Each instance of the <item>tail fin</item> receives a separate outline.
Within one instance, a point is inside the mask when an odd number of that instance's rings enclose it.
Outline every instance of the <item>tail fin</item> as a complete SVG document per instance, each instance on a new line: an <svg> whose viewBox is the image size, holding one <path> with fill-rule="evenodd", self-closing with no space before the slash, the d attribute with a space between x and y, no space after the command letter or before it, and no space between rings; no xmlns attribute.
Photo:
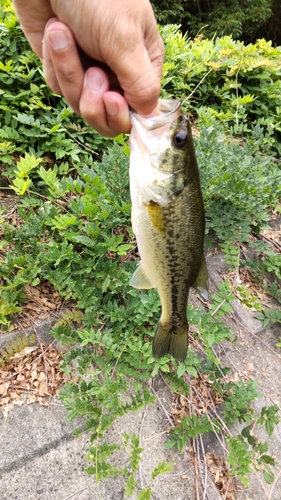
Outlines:
<svg viewBox="0 0 281 500"><path fill-rule="evenodd" d="M183 361L186 357L188 346L188 325L186 325L176 329L171 324L163 325L159 322L155 336L153 340L152 351L154 357L159 358L167 354L171 354L175 359L179 361Z"/></svg>

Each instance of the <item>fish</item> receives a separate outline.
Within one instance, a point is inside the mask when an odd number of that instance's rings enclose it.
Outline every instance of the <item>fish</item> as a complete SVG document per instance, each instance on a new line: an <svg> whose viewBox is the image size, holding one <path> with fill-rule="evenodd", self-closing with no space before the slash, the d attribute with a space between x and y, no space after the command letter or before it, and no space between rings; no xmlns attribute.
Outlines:
<svg viewBox="0 0 281 500"><path fill-rule="evenodd" d="M185 360L188 348L188 329L187 306L190 288L194 287L205 302L208 298L208 275L204 252L205 213L200 182L200 176L192 136L190 121L182 112L180 99L159 99L158 112L155 116L144 117L131 110L130 114L132 126L130 137L130 192L132 207L132 228L136 238L140 261L130 281L130 285L140 290L154 288L158 290L162 308L161 315L152 344L152 354L156 359L169 354L179 361Z"/></svg>

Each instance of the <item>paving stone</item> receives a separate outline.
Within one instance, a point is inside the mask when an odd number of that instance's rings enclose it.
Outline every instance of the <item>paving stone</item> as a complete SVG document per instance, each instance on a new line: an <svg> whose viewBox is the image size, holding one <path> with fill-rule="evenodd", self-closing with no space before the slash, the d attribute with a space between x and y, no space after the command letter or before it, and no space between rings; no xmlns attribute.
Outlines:
<svg viewBox="0 0 281 500"><path fill-rule="evenodd" d="M124 498L124 480L118 476L101 482L97 487L94 477L84 472L85 467L91 464L85 459L89 444L89 435L85 433L79 438L73 438L72 431L77 425L82 429L81 421L66 422L66 411L58 400L54 398L49 406L45 407L35 404L12 409L7 422L0 418L0 425L2 429L0 463L0 482L1 500L63 500L73 494L73 499L86 500L115 500ZM167 435L161 432L167 428L167 421L160 405L156 403L145 410L130 414L116 420L106 435L106 442L122 444L123 432L141 434L143 451L142 456L142 487L148 487L153 469L163 460L174 463L173 473L160 476L153 481L153 500L168 498L175 500L194 500L195 482L193 464L188 462L184 454L180 454L173 450L164 450L164 445L167 440ZM122 467L129 465L128 454L123 451L115 455L115 463ZM168 388L163 385L158 391L162 404L170 404L170 394ZM210 500L219 500L220 494L210 481Z"/></svg>

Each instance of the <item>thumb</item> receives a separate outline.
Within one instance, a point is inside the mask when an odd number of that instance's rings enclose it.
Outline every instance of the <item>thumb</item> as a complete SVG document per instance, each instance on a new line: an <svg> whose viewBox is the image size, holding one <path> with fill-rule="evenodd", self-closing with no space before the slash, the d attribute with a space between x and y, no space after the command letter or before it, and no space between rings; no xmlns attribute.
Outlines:
<svg viewBox="0 0 281 500"><path fill-rule="evenodd" d="M124 96L130 107L140 114L147 115L153 112L157 105L159 97L161 85L161 78L164 56L164 47L160 35L153 47L150 46L149 53L144 45L138 47L133 51L124 51L119 59L117 64L113 62L110 64L111 68L117 76L120 85L124 92Z"/></svg>
<svg viewBox="0 0 281 500"><path fill-rule="evenodd" d="M117 76L124 91L124 96L130 107L134 109L138 113L142 115L150 115L157 106L161 85L161 78L163 59L161 55L152 63L149 58L147 53L144 49L142 56L140 53L139 57L134 59L134 63L130 68L130 74L126 75L126 69L124 72L124 76Z"/></svg>

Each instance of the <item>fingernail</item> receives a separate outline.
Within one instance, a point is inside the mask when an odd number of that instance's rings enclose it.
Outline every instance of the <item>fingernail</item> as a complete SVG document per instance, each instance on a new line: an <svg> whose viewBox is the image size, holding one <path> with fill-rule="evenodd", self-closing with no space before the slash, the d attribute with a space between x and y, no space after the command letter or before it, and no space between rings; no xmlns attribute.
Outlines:
<svg viewBox="0 0 281 500"><path fill-rule="evenodd" d="M51 43L54 49L55 50L59 50L64 49L67 47L68 43L68 39L64 31L60 30L51 30L53 31L49 31L49 35Z"/></svg>
<svg viewBox="0 0 281 500"><path fill-rule="evenodd" d="M85 82L88 87L93 91L97 91L100 90L103 85L104 81L104 79L100 72L95 70L94 68L89 68L85 75Z"/></svg>
<svg viewBox="0 0 281 500"><path fill-rule="evenodd" d="M116 116L118 113L118 108L117 104L113 101L106 101L105 106L107 114L111 116Z"/></svg>

